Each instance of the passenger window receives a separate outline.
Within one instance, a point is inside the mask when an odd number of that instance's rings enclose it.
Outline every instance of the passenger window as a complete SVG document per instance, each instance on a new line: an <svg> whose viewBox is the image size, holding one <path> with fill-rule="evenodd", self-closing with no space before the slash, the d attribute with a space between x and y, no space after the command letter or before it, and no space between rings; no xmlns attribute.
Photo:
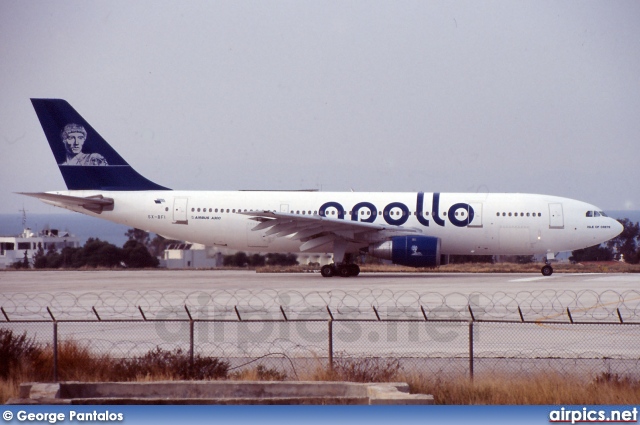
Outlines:
<svg viewBox="0 0 640 425"><path fill-rule="evenodd" d="M526 216L529 217L530 217L530 213L527 213Z"/></svg>

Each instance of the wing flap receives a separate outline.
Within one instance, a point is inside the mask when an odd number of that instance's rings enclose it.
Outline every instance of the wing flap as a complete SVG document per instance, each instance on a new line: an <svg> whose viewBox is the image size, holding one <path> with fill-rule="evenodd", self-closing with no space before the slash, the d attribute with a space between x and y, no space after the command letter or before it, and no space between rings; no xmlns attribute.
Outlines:
<svg viewBox="0 0 640 425"><path fill-rule="evenodd" d="M329 234L312 239L302 244L299 251L305 252L306 251L310 251L322 245L332 242L339 238L335 235Z"/></svg>
<svg viewBox="0 0 640 425"><path fill-rule="evenodd" d="M302 242L301 251L308 251L338 239L355 243L366 244L387 239L392 236L422 233L420 229L347 220L329 218L317 215L302 215L289 213L268 211L255 211L251 212L237 212L240 214L249 216L253 219L261 222L251 229L254 231L268 230L264 233L269 236L282 237L293 235L291 240L298 240Z"/></svg>

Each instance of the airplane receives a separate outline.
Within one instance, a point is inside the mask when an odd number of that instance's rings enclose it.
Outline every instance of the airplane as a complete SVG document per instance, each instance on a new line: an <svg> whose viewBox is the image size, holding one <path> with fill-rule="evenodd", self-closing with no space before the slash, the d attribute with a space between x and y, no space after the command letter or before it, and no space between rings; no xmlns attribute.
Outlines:
<svg viewBox="0 0 640 425"><path fill-rule="evenodd" d="M545 277L554 273L550 263L558 252L580 249L599 244L621 234L623 226L594 205L573 199L548 195L511 193L477 193L401 192L397 193L294 191L193 191L173 190L150 181L138 173L117 153L69 103L61 99L31 99L33 105L68 190L21 194L37 198L48 204L155 233L167 238L249 252L332 253L334 262L323 266L320 271L323 277L359 275L361 269L353 261L362 253L407 266L433 268L445 263L449 255L544 255L545 262L540 271Z"/></svg>

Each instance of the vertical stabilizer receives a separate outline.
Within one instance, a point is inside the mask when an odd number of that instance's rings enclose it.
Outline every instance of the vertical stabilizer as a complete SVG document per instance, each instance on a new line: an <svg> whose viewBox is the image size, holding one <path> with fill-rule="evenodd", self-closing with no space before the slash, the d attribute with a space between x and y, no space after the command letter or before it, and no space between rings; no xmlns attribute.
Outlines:
<svg viewBox="0 0 640 425"><path fill-rule="evenodd" d="M99 190L122 191L145 190L170 190L145 178L135 171L82 117L69 103L61 99L31 99L33 105L65 182L69 190Z"/></svg>

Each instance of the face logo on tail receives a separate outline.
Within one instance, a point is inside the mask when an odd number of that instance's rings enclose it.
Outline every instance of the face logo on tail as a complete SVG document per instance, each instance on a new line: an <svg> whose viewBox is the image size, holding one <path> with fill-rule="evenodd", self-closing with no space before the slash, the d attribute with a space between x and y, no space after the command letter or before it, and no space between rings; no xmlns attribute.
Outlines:
<svg viewBox="0 0 640 425"><path fill-rule="evenodd" d="M99 153L83 153L83 146L87 138L87 132L83 126L69 122L63 129L61 133L62 140L66 153L65 160L58 165L87 166L107 166L108 164L106 159Z"/></svg>

